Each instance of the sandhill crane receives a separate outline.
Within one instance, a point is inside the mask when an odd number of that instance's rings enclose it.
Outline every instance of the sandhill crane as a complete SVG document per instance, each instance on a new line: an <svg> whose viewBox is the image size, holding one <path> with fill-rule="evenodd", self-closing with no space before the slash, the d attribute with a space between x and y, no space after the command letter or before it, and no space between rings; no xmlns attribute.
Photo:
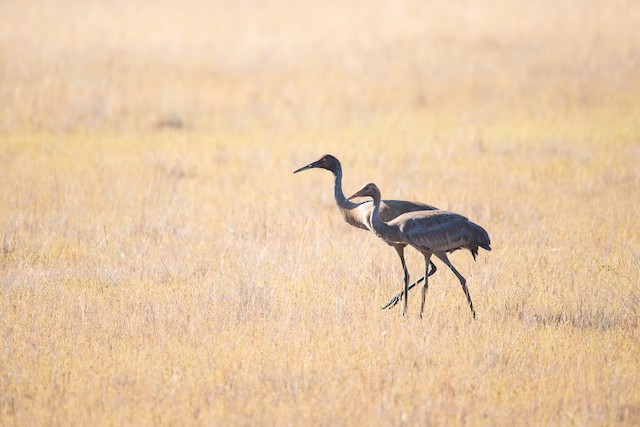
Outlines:
<svg viewBox="0 0 640 427"><path fill-rule="evenodd" d="M381 195L377 185L370 183L364 186L347 200L367 196L372 198L374 207L371 213L371 222L374 232L386 242L393 242L400 244L410 245L422 253L425 260L425 269L428 270L431 256L435 255L447 265L459 279L469 304L472 314L475 320L475 310L466 284L466 280L455 268L448 259L447 252L465 248L471 252L475 261L479 246L490 251L490 239L487 232L481 227L461 215L446 211L438 210L405 213L388 222L382 220L379 213L381 201ZM425 275L420 313L421 318L424 310L426 292L428 288L428 275ZM406 315L408 296L408 276L406 276L404 290L404 302L403 315Z"/></svg>
<svg viewBox="0 0 640 427"><path fill-rule="evenodd" d="M342 169L339 160L330 154L326 154L316 161L293 171L295 173L314 168L321 168L331 171L334 176L334 196L336 204L342 216L347 223L357 228L374 231L371 222L371 215L373 203L369 201L358 203L350 202L344 195L342 188ZM390 221L402 214L409 212L420 211L437 210L434 206L416 202L396 200L381 200L379 206L379 216L384 221ZM406 243L386 242L396 250L401 261L405 277L404 281L408 280L408 272L404 257L404 249L407 245ZM401 296L395 296L383 309L395 305ZM431 270L428 275L435 274L436 266L430 262ZM423 276L410 286L413 287L424 280Z"/></svg>

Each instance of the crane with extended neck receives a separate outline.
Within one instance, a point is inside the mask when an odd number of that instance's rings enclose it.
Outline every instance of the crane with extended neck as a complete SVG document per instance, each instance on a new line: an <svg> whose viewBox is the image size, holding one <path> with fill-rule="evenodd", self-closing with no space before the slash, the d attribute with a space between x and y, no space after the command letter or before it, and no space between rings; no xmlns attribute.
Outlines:
<svg viewBox="0 0 640 427"><path fill-rule="evenodd" d="M373 205L370 201L355 203L346 198L342 189L342 167L338 159L332 155L326 154L316 161L293 171L297 173L306 170L316 168L326 169L334 174L334 196L336 204L342 216L347 223L357 228L374 232L371 222L371 216ZM410 212L436 210L437 208L423 203L398 200L380 200L379 211L380 218L384 221L389 221L403 214ZM404 256L404 249L407 245L403 243L386 242L396 250L401 261L406 281L408 273ZM397 295L381 309L393 307L403 295ZM435 264L431 263L431 271L426 273L430 276L437 271ZM423 281L424 277L411 284L411 288Z"/></svg>

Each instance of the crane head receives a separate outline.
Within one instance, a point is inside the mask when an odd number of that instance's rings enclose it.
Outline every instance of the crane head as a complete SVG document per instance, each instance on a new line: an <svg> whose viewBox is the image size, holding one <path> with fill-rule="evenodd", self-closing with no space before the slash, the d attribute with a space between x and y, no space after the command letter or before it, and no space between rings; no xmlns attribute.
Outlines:
<svg viewBox="0 0 640 427"><path fill-rule="evenodd" d="M359 197L365 197L380 198L380 192L376 184L372 183L367 183L369 184L364 185L361 189L348 198L348 200Z"/></svg>
<svg viewBox="0 0 640 427"><path fill-rule="evenodd" d="M336 174L340 168L340 163L337 158L329 154L326 154L316 161L300 168L294 171L294 173L300 172L309 169L315 168L319 168L326 169Z"/></svg>

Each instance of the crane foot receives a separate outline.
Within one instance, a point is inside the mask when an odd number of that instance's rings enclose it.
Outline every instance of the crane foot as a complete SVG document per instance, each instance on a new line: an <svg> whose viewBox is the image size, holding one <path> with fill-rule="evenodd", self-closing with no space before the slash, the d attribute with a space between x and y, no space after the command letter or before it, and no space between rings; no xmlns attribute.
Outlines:
<svg viewBox="0 0 640 427"><path fill-rule="evenodd" d="M402 293L400 293L392 298L390 301L381 308L382 310L386 309L390 309L399 303L401 299L402 295Z"/></svg>

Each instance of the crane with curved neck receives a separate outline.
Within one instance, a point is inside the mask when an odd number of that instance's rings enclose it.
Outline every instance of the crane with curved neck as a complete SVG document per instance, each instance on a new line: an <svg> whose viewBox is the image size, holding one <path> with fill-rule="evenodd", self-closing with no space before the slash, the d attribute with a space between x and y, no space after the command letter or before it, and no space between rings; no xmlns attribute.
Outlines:
<svg viewBox="0 0 640 427"><path fill-rule="evenodd" d="M334 174L334 196L336 204L344 220L354 227L374 232L371 222L371 214L373 205L370 201L355 203L345 197L342 187L342 169L340 161L331 154L326 154L316 161L293 171L297 173L306 170L316 168L326 169ZM435 210L438 208L423 203L398 200L381 200L379 204L379 216L386 222L408 212ZM396 250L401 261L405 278L408 274L404 256L404 248L408 245L401 243L394 243L386 242ZM391 308L401 299L403 295L397 295L382 308ZM426 274L430 276L436 272L436 266L431 262L431 270ZM424 276L410 286L413 287L423 281Z"/></svg>
<svg viewBox="0 0 640 427"><path fill-rule="evenodd" d="M423 254L425 261L425 271L429 269L431 255L435 255L449 267L459 280L466 296L474 319L476 315L465 279L455 268L448 259L447 253L460 249L468 249L472 254L475 261L479 247L491 251L489 234L483 228L461 215L446 211L437 210L410 212L401 215L390 221L385 221L380 217L381 193L377 186L373 182L364 186L347 200L359 197L371 197L373 201L370 220L375 233L387 243L410 245ZM404 283L404 302L403 315L406 314L408 302L409 277L406 273ZM426 274L422 291L422 299L420 313L422 318L428 286L428 274Z"/></svg>

